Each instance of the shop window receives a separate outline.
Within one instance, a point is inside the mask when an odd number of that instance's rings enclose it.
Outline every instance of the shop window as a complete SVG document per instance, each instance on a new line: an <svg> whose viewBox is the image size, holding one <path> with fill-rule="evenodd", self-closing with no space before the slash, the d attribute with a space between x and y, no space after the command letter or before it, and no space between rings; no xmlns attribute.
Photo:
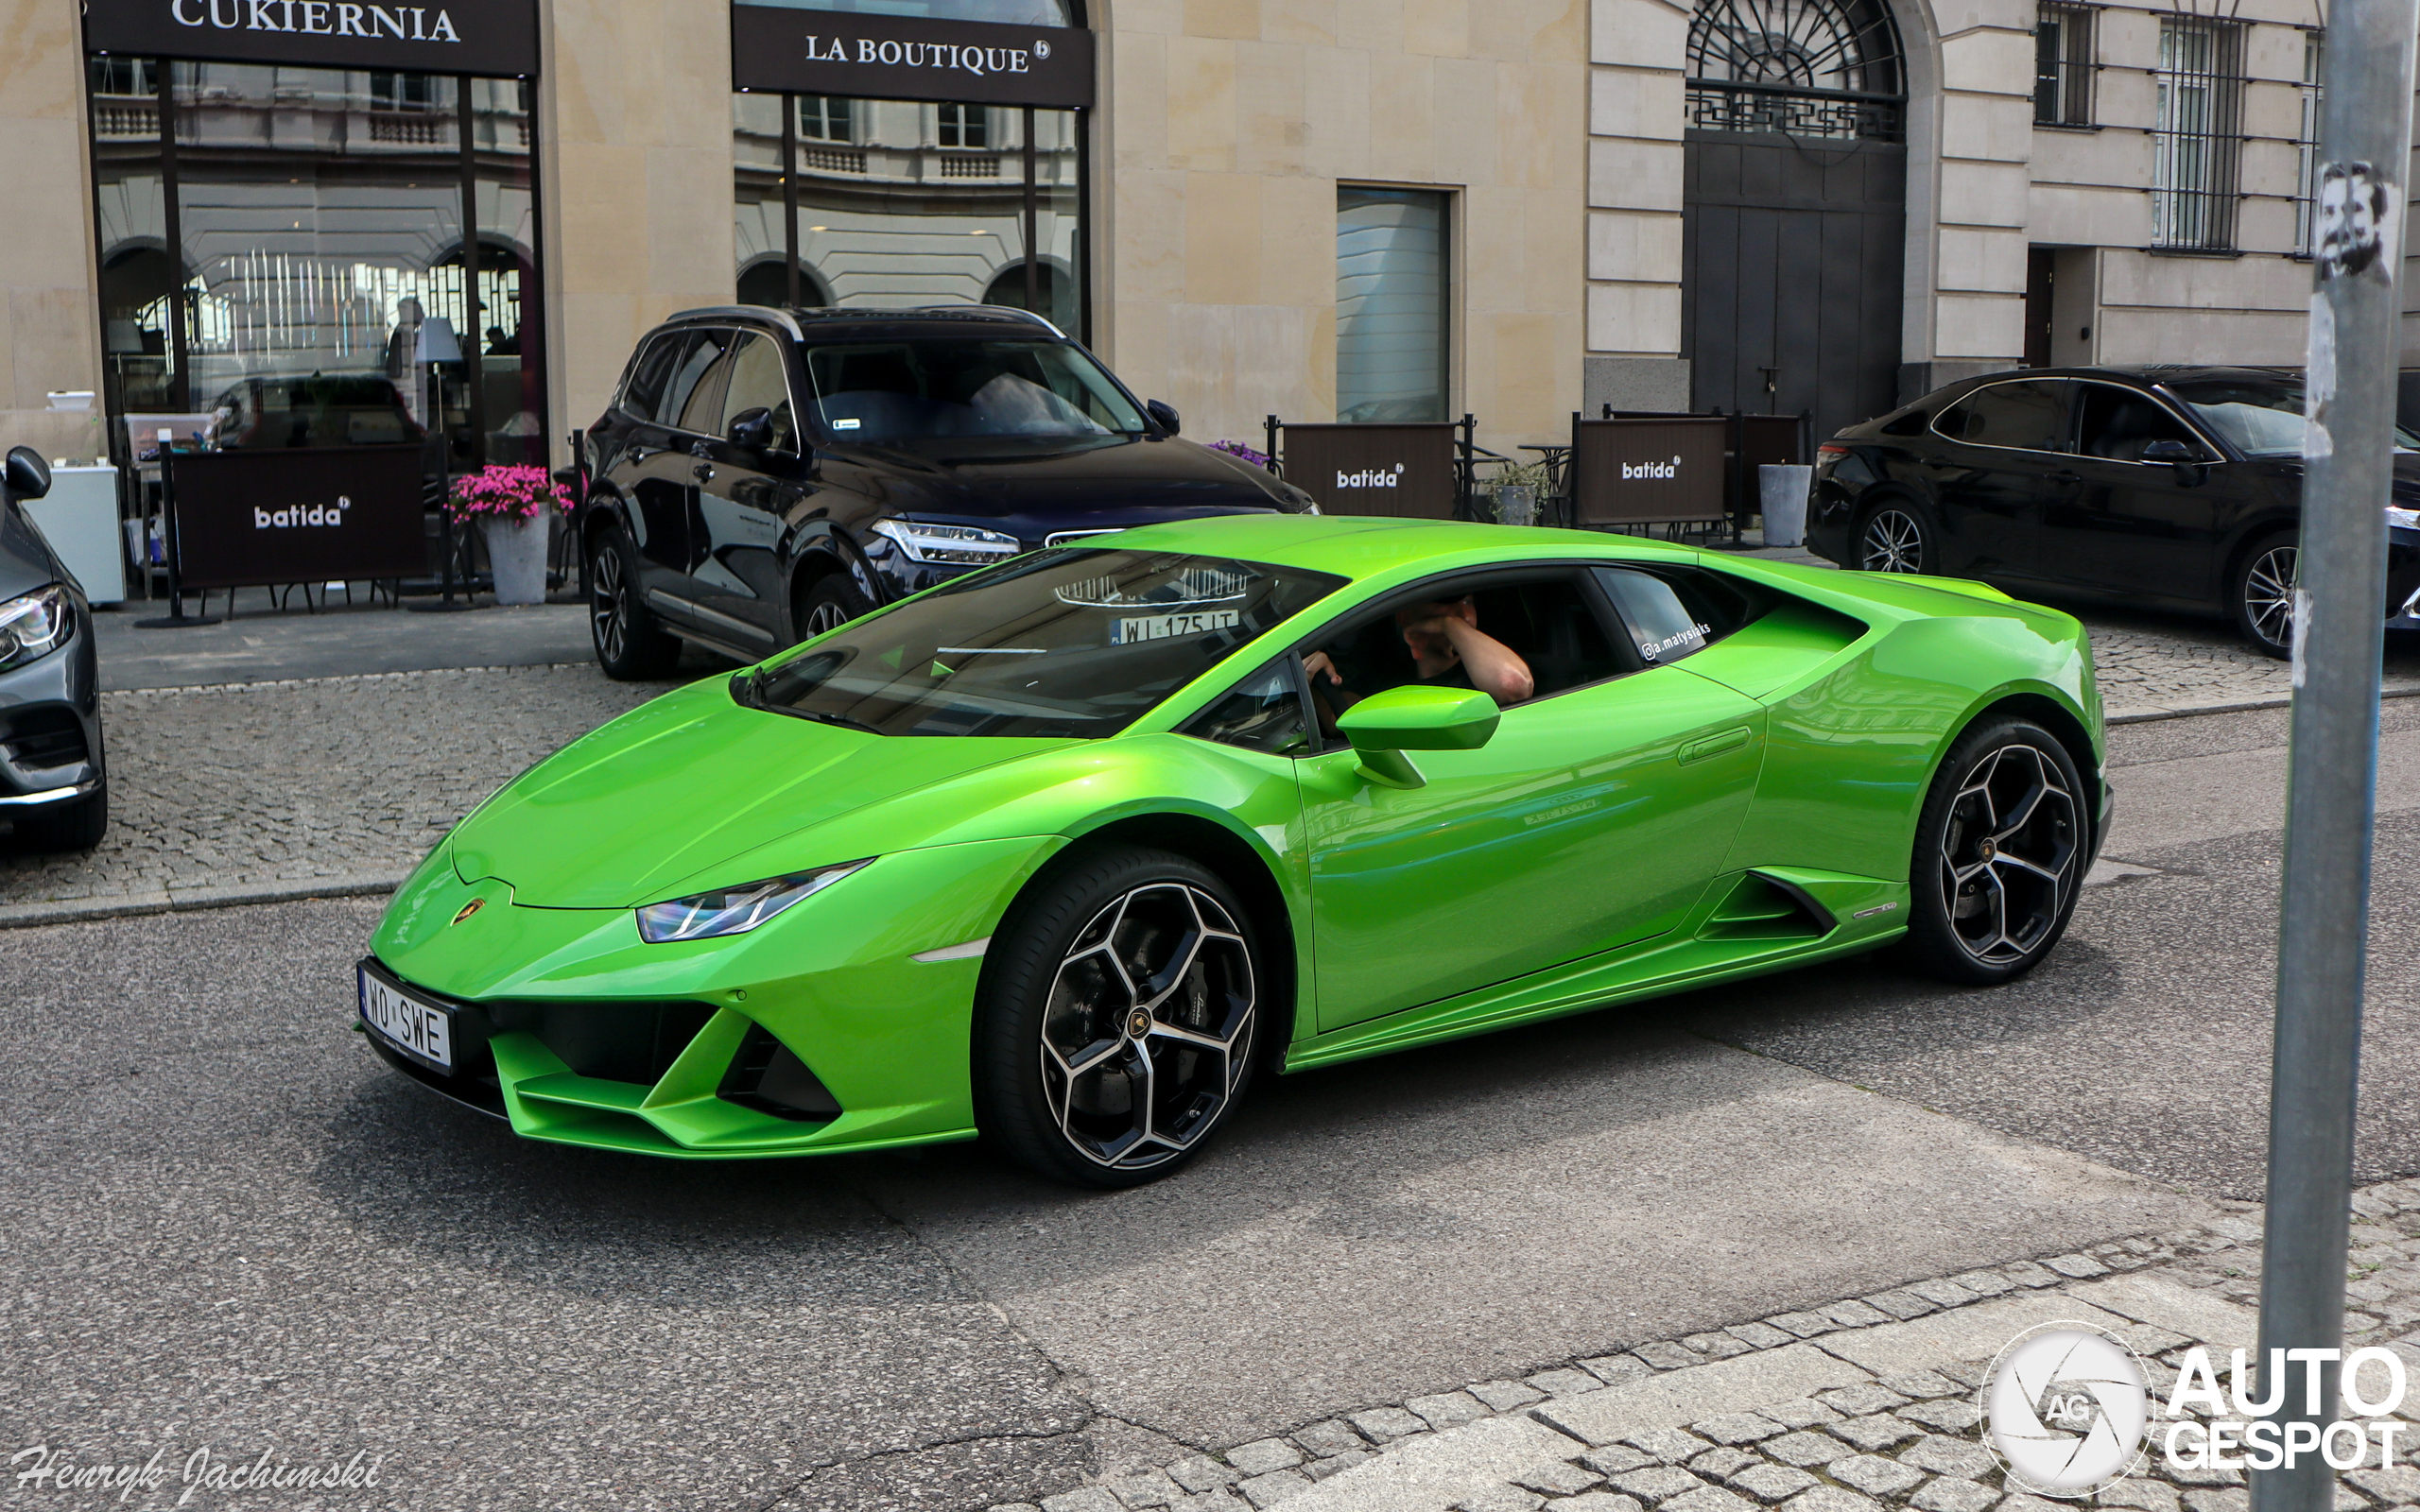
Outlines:
<svg viewBox="0 0 2420 1512"><path fill-rule="evenodd" d="M1441 192L1344 187L1339 190L1337 274L1338 420L1348 422L1443 421L1449 402L1448 197Z"/></svg>
<svg viewBox="0 0 2420 1512"><path fill-rule="evenodd" d="M146 82L144 70L112 57L94 60L93 146L109 411L212 413L221 444L321 446L436 438L444 466L458 471L492 461L543 463L546 456L529 84L524 80L211 62L172 62L145 116L128 91ZM306 400L328 412L323 424L268 426L261 418Z"/></svg>
<svg viewBox="0 0 2420 1512"><path fill-rule="evenodd" d="M1032 309L1080 339L1084 328L1083 115L1078 111L742 92L734 96L735 277L741 302L849 308L990 303Z"/></svg>

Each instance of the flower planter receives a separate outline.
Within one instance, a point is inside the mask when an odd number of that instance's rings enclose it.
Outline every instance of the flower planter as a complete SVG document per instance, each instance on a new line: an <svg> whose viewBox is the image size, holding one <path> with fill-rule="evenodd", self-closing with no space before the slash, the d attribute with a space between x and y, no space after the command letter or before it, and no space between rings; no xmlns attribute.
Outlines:
<svg viewBox="0 0 2420 1512"><path fill-rule="evenodd" d="M496 604L503 606L539 605L544 600L546 558L550 522L544 514L524 517L493 515L479 517L493 573Z"/></svg>

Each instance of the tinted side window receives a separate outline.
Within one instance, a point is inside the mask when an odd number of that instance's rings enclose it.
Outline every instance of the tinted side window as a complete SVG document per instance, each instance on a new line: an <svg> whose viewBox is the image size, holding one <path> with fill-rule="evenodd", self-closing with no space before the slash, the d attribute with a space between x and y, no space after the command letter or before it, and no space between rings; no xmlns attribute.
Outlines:
<svg viewBox="0 0 2420 1512"><path fill-rule="evenodd" d="M725 436L735 418L755 409L767 410L772 417L771 450L796 451L796 425L786 377L783 346L761 334L748 334L732 359L719 432Z"/></svg>
<svg viewBox="0 0 2420 1512"><path fill-rule="evenodd" d="M1979 389L1944 413L1934 424L1943 435L1976 445L2051 452L2067 452L2067 383L2063 380L2041 380L1996 384Z"/></svg>
<svg viewBox="0 0 2420 1512"><path fill-rule="evenodd" d="M2171 439L2187 442L2198 455L2209 455L2208 448L2167 408L2149 396L2107 384L2082 385L2080 409L2080 450L2084 455L2137 462L2145 446L2155 440Z"/></svg>
<svg viewBox="0 0 2420 1512"><path fill-rule="evenodd" d="M1641 571L1619 568L1595 568L1596 577L1615 604L1642 662L1651 667L1672 663L1704 648L1716 635L1716 626L1693 612L1669 582Z"/></svg>
<svg viewBox="0 0 2420 1512"><path fill-rule="evenodd" d="M656 421L666 380L688 343L686 333L665 333L652 336L636 356L625 383L620 407L627 414L644 422Z"/></svg>
<svg viewBox="0 0 2420 1512"><path fill-rule="evenodd" d="M721 362L736 333L721 330L708 330L694 333L668 380L658 411L659 423L706 434L718 434L722 383Z"/></svg>
<svg viewBox="0 0 2420 1512"><path fill-rule="evenodd" d="M1307 725L1296 682L1295 659L1290 653L1248 678L1188 722L1181 732L1199 738L1276 755L1305 754L1309 747Z"/></svg>

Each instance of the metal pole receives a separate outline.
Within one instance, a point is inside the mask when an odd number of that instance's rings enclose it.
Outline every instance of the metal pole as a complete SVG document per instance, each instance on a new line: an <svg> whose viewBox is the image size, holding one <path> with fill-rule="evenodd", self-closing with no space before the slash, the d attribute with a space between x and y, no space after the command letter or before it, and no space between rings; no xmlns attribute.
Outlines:
<svg viewBox="0 0 2420 1512"><path fill-rule="evenodd" d="M2292 703L2260 1326L2261 1361L2279 1349L2341 1350L2376 774L2388 507L2401 314L2397 285L2414 82L2416 0L2335 0L2327 26L2312 303L2307 372L2308 421L2295 601ZM2251 1472L2253 1512L2331 1512L2337 1475L2318 1453L2304 1451L2290 1466ZM2299 1372L2288 1365L2278 1417L2287 1422L2333 1420L2339 1406L2339 1367L2325 1366L2313 1413Z"/></svg>

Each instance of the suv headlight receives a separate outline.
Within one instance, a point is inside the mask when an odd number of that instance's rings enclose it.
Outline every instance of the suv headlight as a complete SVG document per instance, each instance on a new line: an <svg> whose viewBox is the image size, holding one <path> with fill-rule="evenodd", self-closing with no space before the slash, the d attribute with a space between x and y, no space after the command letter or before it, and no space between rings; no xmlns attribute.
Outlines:
<svg viewBox="0 0 2420 1512"><path fill-rule="evenodd" d="M649 944L734 936L752 930L796 903L867 865L873 857L840 865L784 876L639 907L635 911L639 935Z"/></svg>
<svg viewBox="0 0 2420 1512"><path fill-rule="evenodd" d="M2386 508L2387 521L2390 526L2411 529L2420 529L2420 509L2391 506Z"/></svg>
<svg viewBox="0 0 2420 1512"><path fill-rule="evenodd" d="M0 672L38 660L57 648L68 638L71 624L69 596L63 585L54 584L0 603Z"/></svg>
<svg viewBox="0 0 2420 1512"><path fill-rule="evenodd" d="M1019 554L1023 548L1017 539L1005 533L976 527L892 519L877 522L872 529L897 543L911 561L933 564L988 564Z"/></svg>

